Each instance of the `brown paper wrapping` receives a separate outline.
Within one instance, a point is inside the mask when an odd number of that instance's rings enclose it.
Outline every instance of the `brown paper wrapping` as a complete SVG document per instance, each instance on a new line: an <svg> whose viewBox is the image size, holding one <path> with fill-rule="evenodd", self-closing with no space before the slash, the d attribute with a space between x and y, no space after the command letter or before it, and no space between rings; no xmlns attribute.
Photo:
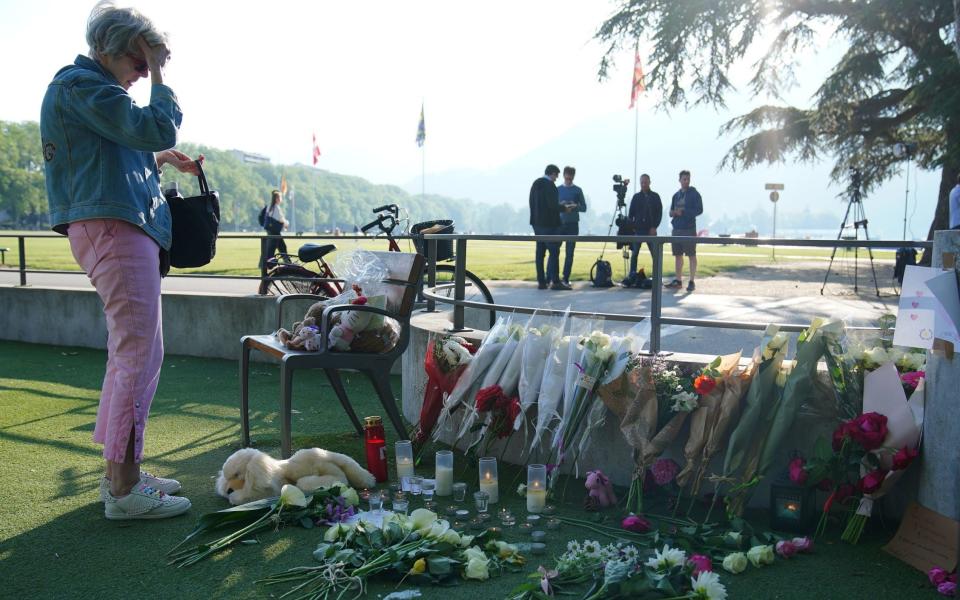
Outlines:
<svg viewBox="0 0 960 600"><path fill-rule="evenodd" d="M679 486L684 487L694 481L695 474L699 467L704 447L710 432L719 415L719 410L728 380L735 378L742 351L723 356L717 369L719 373L716 387L708 394L700 398L698 406L690 415L690 431L688 440L684 448L685 464L677 476L677 482Z"/></svg>
<svg viewBox="0 0 960 600"><path fill-rule="evenodd" d="M731 426L739 413L742 400L756 371L756 362L752 364L740 373L732 372L724 381L724 391L719 404L716 418L705 442L696 477L693 482L691 493L698 494L700 490L711 460L725 442Z"/></svg>
<svg viewBox="0 0 960 600"><path fill-rule="evenodd" d="M636 400L641 388L642 369L638 367L625 371L613 381L598 388L598 394L609 410L622 420L628 409Z"/></svg>

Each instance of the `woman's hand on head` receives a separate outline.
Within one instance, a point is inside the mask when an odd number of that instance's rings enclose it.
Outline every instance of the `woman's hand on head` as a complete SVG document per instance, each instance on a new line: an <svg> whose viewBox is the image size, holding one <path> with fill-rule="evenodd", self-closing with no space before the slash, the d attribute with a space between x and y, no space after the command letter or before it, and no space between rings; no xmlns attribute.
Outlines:
<svg viewBox="0 0 960 600"><path fill-rule="evenodd" d="M197 163L198 162L202 163L206 157L201 153L196 160L196 161L189 156L175 149L170 149L157 154L157 160L159 167L165 164L169 164L181 172L199 176L200 172Z"/></svg>
<svg viewBox="0 0 960 600"><path fill-rule="evenodd" d="M146 61L151 72L160 71L166 64L171 54L169 48L164 44L160 44L156 46L152 46L147 43L143 36L137 37L137 43Z"/></svg>

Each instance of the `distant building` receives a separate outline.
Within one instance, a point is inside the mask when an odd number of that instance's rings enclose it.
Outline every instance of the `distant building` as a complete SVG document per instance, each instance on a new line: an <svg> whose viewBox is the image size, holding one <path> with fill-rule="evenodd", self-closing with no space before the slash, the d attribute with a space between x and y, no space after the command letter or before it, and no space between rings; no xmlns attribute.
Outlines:
<svg viewBox="0 0 960 600"><path fill-rule="evenodd" d="M260 154L234 149L229 151L242 162L252 164L270 164L270 158Z"/></svg>

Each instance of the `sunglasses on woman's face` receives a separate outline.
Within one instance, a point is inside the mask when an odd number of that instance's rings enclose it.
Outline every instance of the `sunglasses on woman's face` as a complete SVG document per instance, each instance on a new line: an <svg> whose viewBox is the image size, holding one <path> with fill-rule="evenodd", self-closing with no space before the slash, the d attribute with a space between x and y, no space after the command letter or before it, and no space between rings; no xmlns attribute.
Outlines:
<svg viewBox="0 0 960 600"><path fill-rule="evenodd" d="M136 56L131 54L125 54L133 63L134 69L142 75L146 76L148 72L148 65L145 59Z"/></svg>

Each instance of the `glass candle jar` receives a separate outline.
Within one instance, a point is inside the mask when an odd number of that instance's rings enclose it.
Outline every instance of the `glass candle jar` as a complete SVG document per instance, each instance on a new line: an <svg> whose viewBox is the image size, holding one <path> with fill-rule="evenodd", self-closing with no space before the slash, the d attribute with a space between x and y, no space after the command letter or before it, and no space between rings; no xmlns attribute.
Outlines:
<svg viewBox="0 0 960 600"><path fill-rule="evenodd" d="M478 513L485 513L488 511L489 495L486 491L481 490L474 493L475 506Z"/></svg>
<svg viewBox="0 0 960 600"><path fill-rule="evenodd" d="M483 457L479 459L479 489L489 493L489 504L497 504L499 497L499 491L497 462L495 457Z"/></svg>
<svg viewBox="0 0 960 600"><path fill-rule="evenodd" d="M437 496L449 496L452 494L453 474L453 455L452 451L446 450L436 451L435 460L435 484L436 482L435 492Z"/></svg>
<svg viewBox="0 0 960 600"><path fill-rule="evenodd" d="M546 505L546 498L547 494L546 485L546 466L542 464L532 464L528 466L526 496L527 511L530 513L540 513Z"/></svg>
<svg viewBox="0 0 960 600"><path fill-rule="evenodd" d="M412 442L408 440L395 441L395 454L397 475L397 479L402 482L406 478L414 476L414 464Z"/></svg>
<svg viewBox="0 0 960 600"><path fill-rule="evenodd" d="M452 493L454 502L464 502L466 498L467 484L463 482L456 482L452 484Z"/></svg>

